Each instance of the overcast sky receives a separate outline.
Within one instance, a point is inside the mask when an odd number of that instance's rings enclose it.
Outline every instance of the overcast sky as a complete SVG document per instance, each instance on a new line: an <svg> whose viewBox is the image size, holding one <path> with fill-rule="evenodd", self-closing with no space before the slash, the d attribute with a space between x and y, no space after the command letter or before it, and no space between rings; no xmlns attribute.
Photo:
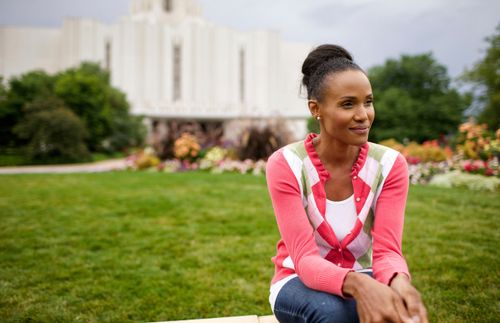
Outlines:
<svg viewBox="0 0 500 323"><path fill-rule="evenodd" d="M269 29L280 32L285 40L309 43L313 45L324 43L337 43L351 51L360 65L366 68L382 63L388 58L396 58L403 54L414 54L432 51L439 62L446 65L451 76L458 76L466 67L470 67L482 56L487 45L483 38L494 33L495 27L500 21L500 1L496 0L198 0L201 4L206 18L216 24L231 27L238 30ZM61 27L63 16L73 16L93 18L108 24L116 22L120 16L127 15L130 0L0 0L0 25L21 25L55 27Z"/></svg>

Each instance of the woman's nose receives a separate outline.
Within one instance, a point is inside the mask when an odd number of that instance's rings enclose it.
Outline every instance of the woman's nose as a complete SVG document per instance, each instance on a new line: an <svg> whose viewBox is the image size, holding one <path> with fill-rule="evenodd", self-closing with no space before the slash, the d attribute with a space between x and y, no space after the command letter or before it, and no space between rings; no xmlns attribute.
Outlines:
<svg viewBox="0 0 500 323"><path fill-rule="evenodd" d="M364 106L358 106L356 109L354 116L354 119L357 121L363 121L367 119L368 117L366 109Z"/></svg>

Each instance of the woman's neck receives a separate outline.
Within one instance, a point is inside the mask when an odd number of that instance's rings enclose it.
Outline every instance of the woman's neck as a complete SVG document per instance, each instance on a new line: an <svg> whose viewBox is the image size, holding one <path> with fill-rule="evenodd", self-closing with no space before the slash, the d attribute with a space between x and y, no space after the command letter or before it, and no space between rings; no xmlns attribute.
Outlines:
<svg viewBox="0 0 500 323"><path fill-rule="evenodd" d="M313 144L318 155L321 161L325 167L336 167L334 168L342 167L351 168L355 162L358 156L360 149L360 147L339 142L333 139L329 140L319 135L313 139Z"/></svg>

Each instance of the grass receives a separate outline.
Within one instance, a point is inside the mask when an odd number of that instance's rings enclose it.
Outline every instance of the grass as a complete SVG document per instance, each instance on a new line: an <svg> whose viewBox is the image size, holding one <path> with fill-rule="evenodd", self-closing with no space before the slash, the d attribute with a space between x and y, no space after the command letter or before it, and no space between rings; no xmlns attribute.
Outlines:
<svg viewBox="0 0 500 323"><path fill-rule="evenodd" d="M255 314L269 315L268 282L274 271L270 259L274 254L278 233L263 177L232 174L213 175L202 173L169 174L140 172L116 172L112 173L68 175L12 175L0 177L0 319L6 322L31 321L81 321L85 322L154 321ZM465 190L415 186L411 188L405 229L404 250L417 287L421 290L432 322L491 322L500 317L498 295L498 213L500 202L497 193L472 193Z"/></svg>

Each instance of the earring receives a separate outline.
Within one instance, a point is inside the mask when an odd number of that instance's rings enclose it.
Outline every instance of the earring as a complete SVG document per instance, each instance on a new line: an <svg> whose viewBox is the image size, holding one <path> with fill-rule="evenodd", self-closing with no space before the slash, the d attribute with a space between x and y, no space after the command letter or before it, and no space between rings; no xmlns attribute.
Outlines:
<svg viewBox="0 0 500 323"><path fill-rule="evenodd" d="M316 119L319 120L322 118L320 116L316 116Z"/></svg>

